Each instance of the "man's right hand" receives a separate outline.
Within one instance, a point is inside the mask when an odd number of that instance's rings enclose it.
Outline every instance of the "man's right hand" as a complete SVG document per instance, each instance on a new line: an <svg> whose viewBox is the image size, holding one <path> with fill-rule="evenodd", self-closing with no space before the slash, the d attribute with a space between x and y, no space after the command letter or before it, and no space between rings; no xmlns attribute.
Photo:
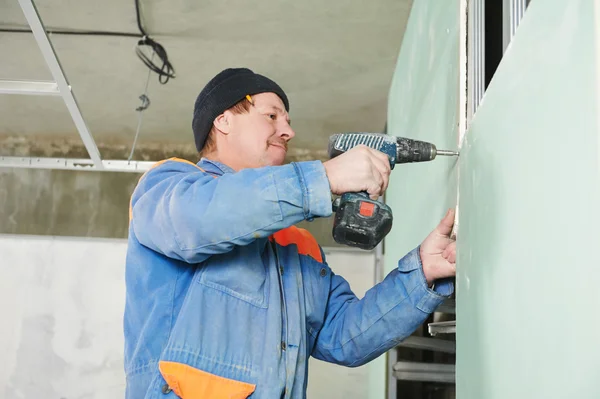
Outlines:
<svg viewBox="0 0 600 399"><path fill-rule="evenodd" d="M380 151L375 150L361 144L334 158L323 163L330 185L332 193L339 195L348 192L359 192L366 191L372 199L376 199L385 192L388 186L391 169L388 156Z"/></svg>

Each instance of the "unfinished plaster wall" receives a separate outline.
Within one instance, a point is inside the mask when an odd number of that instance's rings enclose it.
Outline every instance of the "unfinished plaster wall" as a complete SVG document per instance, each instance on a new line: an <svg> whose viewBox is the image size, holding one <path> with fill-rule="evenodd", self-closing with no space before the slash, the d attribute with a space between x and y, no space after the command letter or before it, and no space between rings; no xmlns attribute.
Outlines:
<svg viewBox="0 0 600 399"><path fill-rule="evenodd" d="M141 175L140 173L100 172L6 168L0 168L0 233L113 238L127 238L129 199ZM307 228L317 239L322 246L338 246L331 236L332 218L300 223L300 227ZM288 161L301 161L307 159L322 159L323 154L297 149L288 156ZM53 155L69 156L65 152ZM186 158L193 159L193 154L187 154ZM181 155L176 153L167 156Z"/></svg>
<svg viewBox="0 0 600 399"><path fill-rule="evenodd" d="M140 176L133 173L55 171L35 169L0 169L0 233L117 238L127 237L129 198Z"/></svg>

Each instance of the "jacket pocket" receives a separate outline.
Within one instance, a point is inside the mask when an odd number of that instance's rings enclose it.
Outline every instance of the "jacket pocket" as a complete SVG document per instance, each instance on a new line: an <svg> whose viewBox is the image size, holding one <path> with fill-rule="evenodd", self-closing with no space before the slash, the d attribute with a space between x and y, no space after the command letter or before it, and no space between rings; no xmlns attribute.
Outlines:
<svg viewBox="0 0 600 399"><path fill-rule="evenodd" d="M243 399L248 398L254 391L257 385L222 377L200 370L185 364L175 362L163 361L159 361L159 369L162 375L169 387L178 396L183 399L209 398L214 399Z"/></svg>
<svg viewBox="0 0 600 399"><path fill-rule="evenodd" d="M197 281L201 284L260 308L268 308L269 278L266 269L269 259L263 257L265 240L259 240L247 246L237 246L231 252L214 256L199 266Z"/></svg>

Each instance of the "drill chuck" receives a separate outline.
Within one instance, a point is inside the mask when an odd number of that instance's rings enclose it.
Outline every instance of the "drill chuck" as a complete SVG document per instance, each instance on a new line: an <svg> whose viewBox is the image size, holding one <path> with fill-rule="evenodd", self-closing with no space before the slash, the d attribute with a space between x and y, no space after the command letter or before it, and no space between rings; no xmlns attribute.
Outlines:
<svg viewBox="0 0 600 399"><path fill-rule="evenodd" d="M406 138L398 137L397 140L397 163L425 162L435 159L437 152L436 146L430 143Z"/></svg>

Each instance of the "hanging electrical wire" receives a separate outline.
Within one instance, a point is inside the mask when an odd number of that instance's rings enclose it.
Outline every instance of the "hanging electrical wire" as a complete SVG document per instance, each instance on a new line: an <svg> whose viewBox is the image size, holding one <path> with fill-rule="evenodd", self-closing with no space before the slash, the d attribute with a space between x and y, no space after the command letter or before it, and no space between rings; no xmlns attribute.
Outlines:
<svg viewBox="0 0 600 399"><path fill-rule="evenodd" d="M143 102L140 106L135 109L138 114L138 121L135 135L131 150L128 159L129 163L132 159L141 129L143 118L143 113L150 105L150 100L148 96L148 86L149 86L151 70L149 68L146 80L145 85L144 93L138 97ZM153 53L150 60L151 62L154 55Z"/></svg>
<svg viewBox="0 0 600 399"><path fill-rule="evenodd" d="M173 66L170 62L166 51L164 47L150 37L143 26L139 0L134 0L136 9L136 16L138 28L143 37L138 41L138 45L136 48L136 53L142 62L152 71L159 75L159 82L162 84L166 84L171 78L175 78L175 71ZM142 49L146 46L150 47L152 50L152 58L155 54L159 58L162 63L160 67L152 62L154 61L146 55Z"/></svg>
<svg viewBox="0 0 600 399"><path fill-rule="evenodd" d="M132 160L142 125L143 117L143 113L150 105L150 100L148 94L148 89L150 80L151 72L157 73L160 84L166 84L170 79L175 78L175 70L168 58L166 49L159 43L151 38L144 27L140 4L140 0L134 0L135 5L137 26L140 32L139 33L85 30L46 28L46 33L50 35L74 35L107 36L136 37L141 39L138 42L135 50L138 57L148 69L148 73L146 79L144 93L138 97L142 102L140 106L135 109L138 114L138 121L135 135L128 159L128 162ZM0 32L15 33L32 33L31 29L21 28L14 28L0 28ZM146 53L145 47L149 47L150 57ZM156 56L158 59L158 64L153 61Z"/></svg>
<svg viewBox="0 0 600 399"><path fill-rule="evenodd" d="M77 35L100 36L135 37L140 38L135 49L137 55L142 62L153 72L159 75L158 79L161 84L166 84L171 78L175 78L175 70L168 58L166 49L159 43L150 37L143 25L139 0L134 0L136 12L137 27L141 33L119 32L88 30L65 29L55 28L45 28L48 35ZM18 27L19 28L7 28L1 27L0 32L11 33L32 33L31 29ZM149 57L143 49L148 46L151 50L152 58ZM155 54L160 62L160 66L152 61Z"/></svg>
<svg viewBox="0 0 600 399"><path fill-rule="evenodd" d="M139 0L134 0L135 4L137 25L140 32L143 36L138 42L136 49L136 53L140 59L149 69L145 85L144 93L139 97L142 103L136 110L138 114L138 121L135 136L129 156L128 161L132 159L141 129L144 112L150 105L150 100L148 96L148 89L151 71L159 75L158 79L161 84L166 84L171 78L175 78L175 71L172 65L168 59L168 55L164 47L150 37L144 27L141 13ZM151 49L151 54L149 58L142 49L147 46ZM156 55L162 64L160 67L153 62Z"/></svg>

